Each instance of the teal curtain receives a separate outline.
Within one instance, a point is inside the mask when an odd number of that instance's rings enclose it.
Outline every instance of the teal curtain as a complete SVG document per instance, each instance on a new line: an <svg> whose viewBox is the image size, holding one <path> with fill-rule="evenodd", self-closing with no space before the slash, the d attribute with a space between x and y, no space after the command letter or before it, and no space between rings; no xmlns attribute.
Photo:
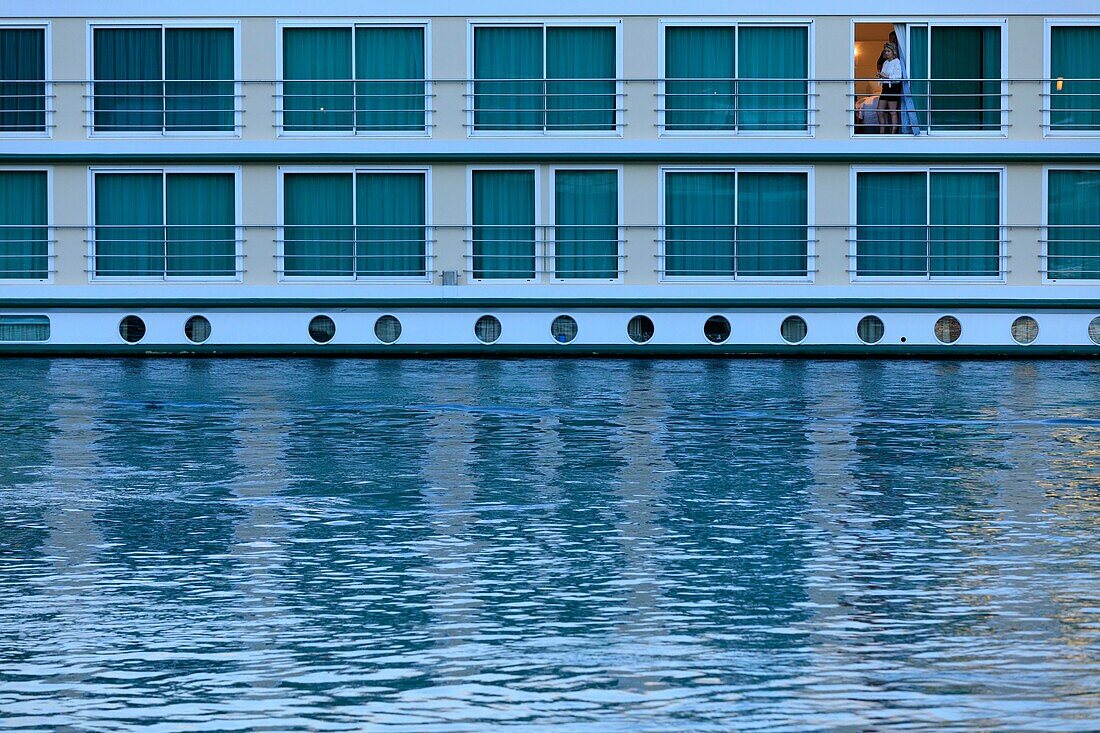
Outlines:
<svg viewBox="0 0 1100 733"><path fill-rule="evenodd" d="M355 122L354 101L355 94L352 64L352 30L348 28L286 28L283 37L283 128L288 131L352 131Z"/></svg>
<svg viewBox="0 0 1100 733"><path fill-rule="evenodd" d="M999 221L999 176L995 173L932 172L930 176L929 186L930 276L995 276L1000 274L999 259L1000 246Z"/></svg>
<svg viewBox="0 0 1100 733"><path fill-rule="evenodd" d="M536 276L535 179L533 171L502 171L473 171L473 277L480 279L513 278L531 279Z"/></svg>
<svg viewBox="0 0 1100 733"><path fill-rule="evenodd" d="M927 175L922 172L907 173L859 173L857 179L857 275L862 276L924 276L928 271L927 192Z"/></svg>
<svg viewBox="0 0 1100 733"><path fill-rule="evenodd" d="M422 173L358 173L357 178L357 209L356 274L360 276L380 276L399 277L422 276L426 273L425 178Z"/></svg>
<svg viewBox="0 0 1100 733"><path fill-rule="evenodd" d="M474 90L475 128L481 130L505 130L538 131L545 128L545 98L543 58L543 29L539 27L479 27L474 30Z"/></svg>
<svg viewBox="0 0 1100 733"><path fill-rule="evenodd" d="M1052 279L1100 279L1100 170L1051 170L1048 181L1048 277Z"/></svg>
<svg viewBox="0 0 1100 733"><path fill-rule="evenodd" d="M735 195L735 174L731 172L666 173L665 186L665 274L671 276L734 276L734 247L736 206Z"/></svg>
<svg viewBox="0 0 1100 733"><path fill-rule="evenodd" d="M46 279L49 274L48 249L48 207L47 174L43 171L2 171L0 175L0 279Z"/></svg>
<svg viewBox="0 0 1100 733"><path fill-rule="evenodd" d="M665 129L670 130L734 130L735 123L736 30L732 27L667 27L666 31L665 50Z"/></svg>
<svg viewBox="0 0 1100 733"><path fill-rule="evenodd" d="M170 28L165 30L165 124L167 130L210 132L232 132L234 128L235 93L234 74L234 31L228 28Z"/></svg>
<svg viewBox="0 0 1100 733"><path fill-rule="evenodd" d="M618 277L618 177L616 171L575 170L558 170L555 175L555 276L564 279L613 279Z"/></svg>
<svg viewBox="0 0 1100 733"><path fill-rule="evenodd" d="M235 197L234 175L230 174L194 174L168 173L166 177L166 217L167 231L166 254L166 271L169 276L200 277L234 276L236 272Z"/></svg>
<svg viewBox="0 0 1100 733"><path fill-rule="evenodd" d="M739 30L738 55L738 130L799 131L807 129L808 117L808 30L804 27L765 27L741 26Z"/></svg>
<svg viewBox="0 0 1100 733"><path fill-rule="evenodd" d="M47 341L50 337L50 322L49 317L42 315L2 315L0 319L0 342L12 342Z"/></svg>
<svg viewBox="0 0 1100 733"><path fill-rule="evenodd" d="M610 27L551 27L546 30L547 124L547 130L614 130L616 121L616 30Z"/></svg>
<svg viewBox="0 0 1100 733"><path fill-rule="evenodd" d="M159 173L142 173L108 174L103 173L95 175L95 272L97 276L132 276L163 277L165 273L165 241L163 192L163 176Z"/></svg>
<svg viewBox="0 0 1100 733"><path fill-rule="evenodd" d="M102 29L94 30L93 55L94 97L94 127L96 131L115 131L124 132L159 131L164 128L164 93L162 59L162 31L158 28Z"/></svg>
<svg viewBox="0 0 1100 733"><path fill-rule="evenodd" d="M44 132L46 112L45 81L45 31L41 29L0 29L0 132Z"/></svg>
<svg viewBox="0 0 1100 733"><path fill-rule="evenodd" d="M739 173L737 184L737 204L736 271L738 276L794 277L807 275L808 207L807 175L803 173L751 173Z"/></svg>
<svg viewBox="0 0 1100 733"><path fill-rule="evenodd" d="M928 118L930 106L929 57L929 28L925 26L909 26L909 57L906 61L911 82L910 87L915 110L920 128L927 130L929 122Z"/></svg>
<svg viewBox="0 0 1100 733"><path fill-rule="evenodd" d="M289 174L284 177L284 273L289 276L350 276L354 274L354 196L353 175L349 173L331 174Z"/></svg>
<svg viewBox="0 0 1100 733"><path fill-rule="evenodd" d="M952 131L1000 129L1000 27L935 26L931 32L931 124L933 129Z"/></svg>
<svg viewBox="0 0 1100 733"><path fill-rule="evenodd" d="M1051 75L1052 79L1050 91L1050 126L1056 130L1100 130L1100 26L1061 26L1051 28ZM1057 88L1059 79L1063 80L1061 89Z"/></svg>
<svg viewBox="0 0 1100 733"><path fill-rule="evenodd" d="M424 28L357 28L355 34L356 124L358 130L389 132L420 131L425 129L425 103Z"/></svg>

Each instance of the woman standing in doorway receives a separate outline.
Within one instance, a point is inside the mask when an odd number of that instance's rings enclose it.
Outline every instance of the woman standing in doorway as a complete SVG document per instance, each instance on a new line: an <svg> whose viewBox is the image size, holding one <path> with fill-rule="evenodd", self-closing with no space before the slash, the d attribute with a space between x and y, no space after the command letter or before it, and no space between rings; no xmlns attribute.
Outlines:
<svg viewBox="0 0 1100 733"><path fill-rule="evenodd" d="M903 73L899 56L897 46L888 42L884 47L883 53L885 60L878 75L883 81L882 89L880 97L879 110L881 116L879 134L897 134L899 127L899 117L898 110L901 99Z"/></svg>

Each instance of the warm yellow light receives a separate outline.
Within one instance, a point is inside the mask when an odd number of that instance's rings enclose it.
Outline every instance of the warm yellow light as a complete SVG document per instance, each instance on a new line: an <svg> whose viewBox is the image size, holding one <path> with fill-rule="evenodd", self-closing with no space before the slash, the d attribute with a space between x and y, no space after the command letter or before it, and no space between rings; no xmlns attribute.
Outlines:
<svg viewBox="0 0 1100 733"><path fill-rule="evenodd" d="M1056 89L1057 91L1061 91L1063 90L1064 82L1064 78L1059 77L1056 81Z"/></svg>
<svg viewBox="0 0 1100 733"><path fill-rule="evenodd" d="M858 58L860 54L860 49L858 45L855 48L854 53L854 57Z"/></svg>

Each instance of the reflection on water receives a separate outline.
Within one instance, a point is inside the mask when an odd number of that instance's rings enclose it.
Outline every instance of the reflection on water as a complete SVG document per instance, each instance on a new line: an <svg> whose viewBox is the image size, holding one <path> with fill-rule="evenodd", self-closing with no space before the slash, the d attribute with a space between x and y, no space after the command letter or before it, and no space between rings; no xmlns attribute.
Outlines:
<svg viewBox="0 0 1100 733"><path fill-rule="evenodd" d="M7 360L0 392L0 729L205 729L468 731L496 727L565 731L905 729L1096 730L1100 705L1100 362L1080 362L536 361Z"/></svg>

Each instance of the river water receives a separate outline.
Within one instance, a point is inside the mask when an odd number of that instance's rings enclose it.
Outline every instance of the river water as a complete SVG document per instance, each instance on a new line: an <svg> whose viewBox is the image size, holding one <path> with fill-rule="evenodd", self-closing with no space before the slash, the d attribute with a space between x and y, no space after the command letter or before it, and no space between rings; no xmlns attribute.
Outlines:
<svg viewBox="0 0 1100 733"><path fill-rule="evenodd" d="M0 366L0 728L20 730L354 730L417 731L1037 730L1100 730L1100 362L369 360L6 360Z"/></svg>

